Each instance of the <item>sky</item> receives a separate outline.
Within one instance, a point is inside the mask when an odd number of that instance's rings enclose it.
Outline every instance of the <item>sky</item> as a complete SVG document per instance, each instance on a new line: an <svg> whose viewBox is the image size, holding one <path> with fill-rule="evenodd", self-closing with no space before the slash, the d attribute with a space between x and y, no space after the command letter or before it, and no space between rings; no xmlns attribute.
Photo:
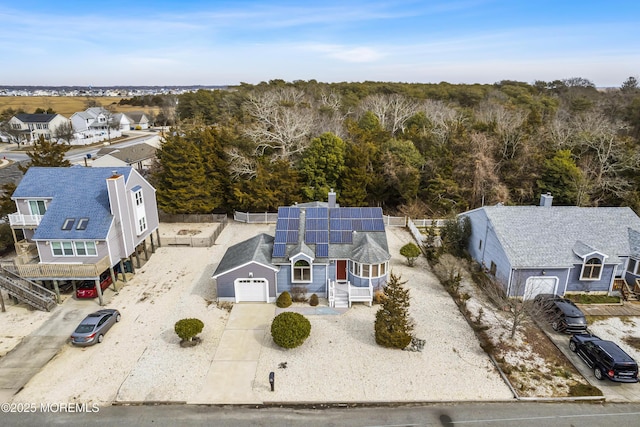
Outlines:
<svg viewBox="0 0 640 427"><path fill-rule="evenodd" d="M0 0L0 85L103 86L134 85L234 85L242 82L254 84L275 79L289 81L314 79L320 82L351 82L374 81L422 83L494 83L505 79L530 83L575 77L586 78L599 87L619 87L627 77L640 75L640 0L448 0L298 1L110 0L102 2L20 0L16 1Z"/></svg>

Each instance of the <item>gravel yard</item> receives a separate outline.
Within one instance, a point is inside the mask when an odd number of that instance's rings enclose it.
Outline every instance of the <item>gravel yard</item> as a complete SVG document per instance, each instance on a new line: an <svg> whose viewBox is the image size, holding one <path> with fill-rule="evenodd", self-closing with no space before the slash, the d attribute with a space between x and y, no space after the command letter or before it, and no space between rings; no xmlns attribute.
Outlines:
<svg viewBox="0 0 640 427"><path fill-rule="evenodd" d="M243 224L230 222L212 248L161 247L117 294L107 293L108 307L122 311L122 321L111 330L102 344L86 348L76 348L66 345L13 399L17 402L93 402L106 405L116 401L193 401L201 389L229 315L215 304L215 288L210 276L228 246L263 232L272 232L272 226ZM391 268L411 289L411 313L415 321L415 335L427 341L424 351L420 353L385 349L375 345L373 330L376 306L355 305L343 315L310 315L312 335L302 347L291 350L276 348L266 330L253 384L255 393L264 401L298 402L501 400L511 400L512 396L449 296L430 272L424 259L419 259L414 268L408 268L398 249L412 238L405 229L389 228L387 232L392 256ZM205 323L201 344L192 348L181 348L173 329L174 322L184 317L197 317ZM276 371L279 385L275 393L270 392L265 379L270 371ZM287 362L287 369L277 368L281 362ZM33 312L37 320L41 314Z"/></svg>

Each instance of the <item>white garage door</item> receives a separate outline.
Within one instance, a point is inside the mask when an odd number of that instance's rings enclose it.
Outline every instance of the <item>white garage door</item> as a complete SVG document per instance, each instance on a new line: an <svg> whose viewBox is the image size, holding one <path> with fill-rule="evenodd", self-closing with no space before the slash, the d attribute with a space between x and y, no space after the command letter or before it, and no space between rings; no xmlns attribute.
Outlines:
<svg viewBox="0 0 640 427"><path fill-rule="evenodd" d="M524 295L524 299L530 299L534 298L537 294L555 294L557 289L558 277L549 277L543 276L541 277L531 277L527 278Z"/></svg>
<svg viewBox="0 0 640 427"><path fill-rule="evenodd" d="M268 281L263 278L241 278L234 281L235 298L236 302L268 302Z"/></svg>

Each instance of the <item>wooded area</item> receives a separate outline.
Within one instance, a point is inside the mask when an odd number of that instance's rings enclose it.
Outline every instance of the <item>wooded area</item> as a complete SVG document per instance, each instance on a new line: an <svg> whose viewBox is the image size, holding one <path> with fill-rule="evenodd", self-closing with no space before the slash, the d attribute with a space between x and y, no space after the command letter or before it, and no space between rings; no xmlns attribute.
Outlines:
<svg viewBox="0 0 640 427"><path fill-rule="evenodd" d="M631 77L618 89L598 90L590 81L580 78L530 84L506 80L492 85L415 84L370 82L325 84L312 81L287 82L279 80L212 91L201 90L179 96L176 110L178 121L164 142L152 180L158 190L159 205L166 212L271 211L282 205L324 199L332 187L343 206L376 206L416 217L443 217L487 204L536 204L541 193L552 192L555 205L608 206L629 206L640 212L639 170L640 92L636 79Z"/></svg>

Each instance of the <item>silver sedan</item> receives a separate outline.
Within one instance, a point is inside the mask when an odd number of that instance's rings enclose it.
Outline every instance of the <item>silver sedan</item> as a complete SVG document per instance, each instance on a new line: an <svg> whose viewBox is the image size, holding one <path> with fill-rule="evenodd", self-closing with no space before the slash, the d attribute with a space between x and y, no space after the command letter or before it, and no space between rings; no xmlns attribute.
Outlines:
<svg viewBox="0 0 640 427"><path fill-rule="evenodd" d="M115 323L120 321L121 316L118 310L112 309L103 309L87 315L77 327L71 336L71 343L80 346L87 346L102 342L106 333Z"/></svg>

